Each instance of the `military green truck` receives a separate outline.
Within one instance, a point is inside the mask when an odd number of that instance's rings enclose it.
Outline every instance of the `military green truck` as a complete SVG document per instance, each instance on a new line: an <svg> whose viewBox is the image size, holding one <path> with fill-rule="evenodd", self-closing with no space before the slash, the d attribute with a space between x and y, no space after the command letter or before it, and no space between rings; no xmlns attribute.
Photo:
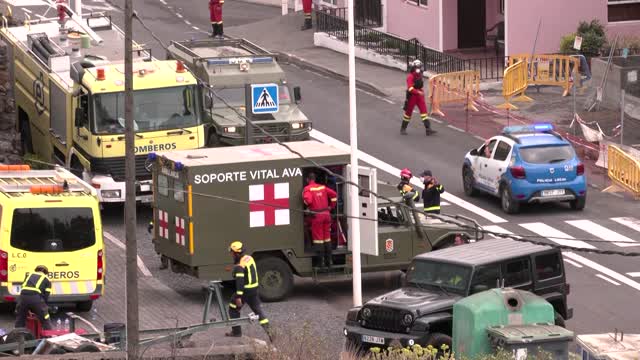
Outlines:
<svg viewBox="0 0 640 360"><path fill-rule="evenodd" d="M220 148L206 148L187 151L171 151L150 154L148 159L154 180L154 218L151 230L153 245L164 266L178 273L185 273L201 279L230 281L232 263L228 251L229 243L240 240L256 260L259 273L260 295L265 302L285 299L293 289L293 276L312 277L317 280L350 276L352 263L349 237L345 248L335 248L332 269L320 269L314 266L308 230L305 226L305 213L302 197L306 176L312 171L319 175L317 181L337 190L339 206L333 211L334 225L338 233L332 235L333 241L342 234L347 235L345 211L349 209L347 187L352 187L313 166L310 160L348 179L350 154L326 144L311 140L285 143L306 158L302 159L278 144L259 144ZM359 210L361 231L362 271L367 272L407 269L413 257L424 252L482 239L481 228L474 220L459 216L442 218L451 222L411 215L407 208L393 201L381 202L370 192L377 193L377 169L359 167Z"/></svg>
<svg viewBox="0 0 640 360"><path fill-rule="evenodd" d="M224 40L214 39L207 39L180 41L174 41L168 46L167 59L181 60L201 81L201 102L205 109L205 116L210 125L207 141L209 147L246 144L250 134L251 143L273 142L271 138L259 129L254 126L249 134L245 134L246 128L246 119L242 116L250 115L252 122L280 141L299 141L309 139L309 133L312 127L312 123L299 108L298 103L301 98L300 87L293 87L293 98L283 70L278 63L275 55L245 39L237 39L225 38ZM246 86L252 84L277 84L278 90L279 106L277 112L260 114L246 113L247 105Z"/></svg>

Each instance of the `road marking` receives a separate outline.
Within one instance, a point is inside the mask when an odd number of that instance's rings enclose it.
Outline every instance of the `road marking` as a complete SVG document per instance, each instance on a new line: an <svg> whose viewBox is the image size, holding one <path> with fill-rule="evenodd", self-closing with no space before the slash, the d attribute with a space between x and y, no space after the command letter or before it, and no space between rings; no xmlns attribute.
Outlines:
<svg viewBox="0 0 640 360"><path fill-rule="evenodd" d="M179 18L183 18L183 17L180 13L176 13L176 16Z"/></svg>
<svg viewBox="0 0 640 360"><path fill-rule="evenodd" d="M632 217L618 217L616 218L611 218L611 220L630 228L636 231L640 232L640 220L637 219Z"/></svg>
<svg viewBox="0 0 640 360"><path fill-rule="evenodd" d="M596 263L588 259L576 254L571 252L566 252L568 253L564 253L564 257L567 257L571 259L595 270L606 275L639 291L640 291L640 283L637 282L628 278L623 275Z"/></svg>
<svg viewBox="0 0 640 360"><path fill-rule="evenodd" d="M640 277L640 272L631 272L627 273L628 276L636 278L634 277Z"/></svg>
<svg viewBox="0 0 640 360"><path fill-rule="evenodd" d="M189 25L190 27L192 24L190 21L186 20L184 20L185 24Z"/></svg>
<svg viewBox="0 0 640 360"><path fill-rule="evenodd" d="M506 223L508 221L490 212L476 206L450 193L446 192L440 196L445 200L458 206L474 213L494 223ZM359 155L358 155L361 160L375 167L392 175L398 175L401 170L397 168L361 151L358 151ZM317 140L345 151L349 151L350 146L342 142L315 129L310 131L310 136ZM412 178L411 183L419 188L423 189L425 187L418 178Z"/></svg>
<svg viewBox="0 0 640 360"><path fill-rule="evenodd" d="M462 129L452 125L448 125L446 126L457 131L465 133L464 132L466 131Z"/></svg>
<svg viewBox="0 0 640 360"><path fill-rule="evenodd" d="M600 274L596 274L596 276L604 280L617 286L621 285L619 284L621 283L615 282L615 281L608 278Z"/></svg>
<svg viewBox="0 0 640 360"><path fill-rule="evenodd" d="M563 260L568 263L578 268L583 268L583 266L572 260L564 258Z"/></svg>
<svg viewBox="0 0 640 360"><path fill-rule="evenodd" d="M528 223L520 224L518 225L530 231L546 238L560 245L573 247L576 248L595 249L595 247L582 241L568 239L575 239L569 235L562 232L544 223L537 222L535 223Z"/></svg>
<svg viewBox="0 0 640 360"><path fill-rule="evenodd" d="M199 30L201 29L196 26L192 26L193 29L197 31L201 31Z"/></svg>
<svg viewBox="0 0 640 360"><path fill-rule="evenodd" d="M124 250L126 249L126 245L119 240L114 236L108 232L104 231L103 232L104 237L111 241L113 243L120 248ZM139 269L143 274L143 275L148 277L152 277L151 273L142 260L138 255L137 260L137 264Z"/></svg>
<svg viewBox="0 0 640 360"><path fill-rule="evenodd" d="M567 223L575 227L591 234L603 240L613 242L616 246L622 247L639 246L640 244L635 242L634 240L606 228L589 220L572 220L570 221L564 221ZM620 243L614 242L614 239L626 242L624 243Z"/></svg>

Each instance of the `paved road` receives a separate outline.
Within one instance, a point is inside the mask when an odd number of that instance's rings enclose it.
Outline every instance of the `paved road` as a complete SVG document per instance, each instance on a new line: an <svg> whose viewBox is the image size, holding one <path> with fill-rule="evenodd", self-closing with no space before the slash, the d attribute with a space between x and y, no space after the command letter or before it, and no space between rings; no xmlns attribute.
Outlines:
<svg viewBox="0 0 640 360"><path fill-rule="evenodd" d="M640 240L640 227L637 212L637 204L594 191L590 192L587 207L583 212L573 212L561 205L550 205L528 208L515 217L502 214L497 200L485 197L469 199L463 195L460 177L461 160L467 150L480 144L480 139L437 124L438 136L425 138L419 123L413 123L408 136L402 138L398 133L400 103L393 100L383 99L358 91L358 104L360 149L381 161L369 160L376 166L385 169L391 166L417 169L430 168L447 189L445 212L472 216L493 230L548 237L609 240L608 242L588 243L599 249L623 251L637 251L638 247L624 247L613 244L610 240ZM608 331L616 327L629 332L640 332L640 314L634 305L640 288L638 281L640 266L637 258L596 255L575 252L566 254L568 278L573 287L570 302L575 309L575 319L568 322L569 327L579 333ZM268 304L265 309L275 322L297 329L308 322L312 331L326 336L327 348L341 340L340 330L346 309L351 305L350 282L335 282L317 286L308 281L299 281L291 299L285 303ZM347 88L345 83L290 66L285 66L291 84L303 86L303 109L313 120L318 137L331 142L348 140ZM185 9L182 19L167 15L164 1L137 1L138 11L152 29L165 41L171 39L179 40L194 34L193 26L202 27L206 19L195 6L179 5ZM157 260L150 246L145 227L151 215L150 209L141 207L139 211L138 239L140 256L155 278L181 295L181 304L192 307L202 302L201 281L159 270ZM396 286L397 273L367 275L363 287L365 300ZM117 208L104 212L105 231L117 238L125 239L121 213ZM247 14L248 19L256 18L268 10L277 16L277 9L239 3L231 1L224 8ZM140 29L135 37L149 43L149 36ZM324 314L329 321L319 324L316 314ZM588 247L587 243L573 242L571 246ZM382 175L387 180L394 180L390 175ZM233 21L225 16L228 26ZM327 140L323 134L334 137Z"/></svg>

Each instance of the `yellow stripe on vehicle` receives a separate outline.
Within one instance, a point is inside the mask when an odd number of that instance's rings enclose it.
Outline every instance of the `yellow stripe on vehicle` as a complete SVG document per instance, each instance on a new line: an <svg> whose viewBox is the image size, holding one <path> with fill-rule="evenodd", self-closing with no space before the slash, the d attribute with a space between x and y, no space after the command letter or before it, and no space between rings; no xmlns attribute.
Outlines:
<svg viewBox="0 0 640 360"><path fill-rule="evenodd" d="M188 185L188 213L189 217L193 216L192 196L192 185Z"/></svg>
<svg viewBox="0 0 640 360"><path fill-rule="evenodd" d="M193 224L191 221L189 224L189 251L192 256L194 252L193 233Z"/></svg>

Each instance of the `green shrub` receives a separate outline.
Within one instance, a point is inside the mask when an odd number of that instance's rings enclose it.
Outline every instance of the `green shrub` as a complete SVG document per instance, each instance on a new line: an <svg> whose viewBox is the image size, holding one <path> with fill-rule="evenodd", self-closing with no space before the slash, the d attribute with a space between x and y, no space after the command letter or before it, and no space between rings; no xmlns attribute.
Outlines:
<svg viewBox="0 0 640 360"><path fill-rule="evenodd" d="M576 35L575 33L571 33L566 35L561 38L560 45L560 53L563 54L574 54L577 52L573 47L574 42Z"/></svg>
<svg viewBox="0 0 640 360"><path fill-rule="evenodd" d="M576 33L583 38L581 52L582 53L588 56L595 56L599 55L600 51L606 42L605 28L596 18L590 22L581 21L579 25Z"/></svg>

